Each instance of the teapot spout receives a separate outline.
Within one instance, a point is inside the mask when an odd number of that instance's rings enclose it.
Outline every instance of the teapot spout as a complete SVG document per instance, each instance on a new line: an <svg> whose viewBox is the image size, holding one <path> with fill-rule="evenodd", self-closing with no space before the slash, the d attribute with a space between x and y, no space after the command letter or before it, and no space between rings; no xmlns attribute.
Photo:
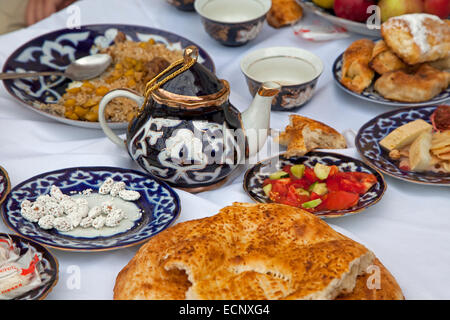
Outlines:
<svg viewBox="0 0 450 320"><path fill-rule="evenodd" d="M242 122L244 127L249 148L249 155L250 157L256 154L264 145L269 134L270 126L270 114L273 97L277 95L281 89L281 86L275 82L264 82L258 90L257 94L255 96L253 101L246 111L242 112Z"/></svg>

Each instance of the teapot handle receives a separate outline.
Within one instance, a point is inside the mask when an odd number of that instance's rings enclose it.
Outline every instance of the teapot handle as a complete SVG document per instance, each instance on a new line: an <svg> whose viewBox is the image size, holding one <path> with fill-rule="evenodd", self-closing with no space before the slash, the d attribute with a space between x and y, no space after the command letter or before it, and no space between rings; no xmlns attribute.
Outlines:
<svg viewBox="0 0 450 320"><path fill-rule="evenodd" d="M134 100L141 107L144 103L145 99L144 97L133 92L129 90L123 89L116 89L111 91L104 96L100 102L99 107L99 122L105 135L113 142L121 147L126 148L126 144L124 140L119 137L108 125L106 121L105 115L105 111L106 107L111 100L115 98L122 97L128 98Z"/></svg>

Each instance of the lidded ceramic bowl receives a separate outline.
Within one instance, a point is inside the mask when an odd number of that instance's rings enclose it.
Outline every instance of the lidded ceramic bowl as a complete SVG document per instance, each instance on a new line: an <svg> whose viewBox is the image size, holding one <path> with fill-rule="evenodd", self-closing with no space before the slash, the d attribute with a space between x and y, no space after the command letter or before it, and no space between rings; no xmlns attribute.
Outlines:
<svg viewBox="0 0 450 320"><path fill-rule="evenodd" d="M166 0L166 1L174 6L178 9L184 11L194 11L194 1L196 0Z"/></svg>
<svg viewBox="0 0 450 320"><path fill-rule="evenodd" d="M241 60L241 70L245 77L250 93L254 96L262 83L266 81L273 81L279 83L282 87L281 92L272 100L272 110L281 111L294 111L305 105L312 98L318 80L323 71L323 63L319 57L308 51L293 47L271 47L261 49L251 52Z"/></svg>
<svg viewBox="0 0 450 320"><path fill-rule="evenodd" d="M256 38L262 29L267 14L271 7L271 0L196 0L194 4L195 9L200 16L206 32L213 38L226 46L241 46Z"/></svg>

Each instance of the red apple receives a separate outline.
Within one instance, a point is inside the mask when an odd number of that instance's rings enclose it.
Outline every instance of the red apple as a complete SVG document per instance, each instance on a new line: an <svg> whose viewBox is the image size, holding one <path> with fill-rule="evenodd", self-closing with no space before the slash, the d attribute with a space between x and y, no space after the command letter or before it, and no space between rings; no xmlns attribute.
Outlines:
<svg viewBox="0 0 450 320"><path fill-rule="evenodd" d="M424 5L424 9L426 13L433 14L438 16L442 19L446 19L450 14L450 0L425 0Z"/></svg>
<svg viewBox="0 0 450 320"><path fill-rule="evenodd" d="M334 5L334 12L336 16L350 20L360 22L365 22L369 17L371 13L367 13L367 8L372 5L376 5L376 1L372 0L335 0Z"/></svg>

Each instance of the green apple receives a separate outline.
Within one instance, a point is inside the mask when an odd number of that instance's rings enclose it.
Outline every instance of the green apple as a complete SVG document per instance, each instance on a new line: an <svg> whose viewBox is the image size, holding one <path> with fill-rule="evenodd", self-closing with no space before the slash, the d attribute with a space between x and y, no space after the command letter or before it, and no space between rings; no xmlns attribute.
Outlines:
<svg viewBox="0 0 450 320"><path fill-rule="evenodd" d="M423 0L380 0L378 4L380 8L381 12L381 19L383 23L390 18L393 17L405 14L414 13L421 13L424 9L424 5Z"/></svg>
<svg viewBox="0 0 450 320"><path fill-rule="evenodd" d="M318 6L326 9L330 9L333 8L334 4L334 0L311 0Z"/></svg>

